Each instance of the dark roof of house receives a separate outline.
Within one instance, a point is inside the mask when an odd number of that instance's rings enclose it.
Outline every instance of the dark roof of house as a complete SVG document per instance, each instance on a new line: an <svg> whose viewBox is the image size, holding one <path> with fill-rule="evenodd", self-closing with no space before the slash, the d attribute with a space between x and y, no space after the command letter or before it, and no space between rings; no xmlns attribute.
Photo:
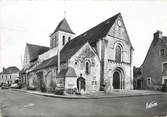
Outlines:
<svg viewBox="0 0 167 117"><path fill-rule="evenodd" d="M120 14L119 12L118 14L117 14L114 16L108 19L92 28L80 35L73 39L68 43L67 43L63 49L63 51L66 50L68 50L78 46L83 45L87 42L91 43L90 44L97 41L98 40L106 36L106 35L111 27L114 23L117 18Z"/></svg>
<svg viewBox="0 0 167 117"><path fill-rule="evenodd" d="M3 74L11 74L19 72L19 70L16 66L13 66L9 67L3 70L5 71L1 72Z"/></svg>
<svg viewBox="0 0 167 117"><path fill-rule="evenodd" d="M87 42L91 44L106 36L111 27L120 14L121 13L119 13L114 16L108 19L92 28L80 35L76 37L67 43L63 48L60 53L60 58L61 62L64 62L72 57L83 45L87 43ZM57 65L58 58L57 55L49 59L44 61L35 68L34 70L38 70L42 68L45 68L50 66Z"/></svg>
<svg viewBox="0 0 167 117"><path fill-rule="evenodd" d="M147 55L148 57L151 50L153 45L155 46L159 40L160 42L160 43L166 47L167 49L167 37L165 36L161 37L163 38L157 40L157 39L154 38L152 41L150 46L145 57L143 62L140 67L143 66L147 58ZM155 41L156 39L157 41Z"/></svg>
<svg viewBox="0 0 167 117"><path fill-rule="evenodd" d="M77 76L74 69L71 67L66 68L68 69L62 69L58 75L55 77L59 78L70 77L77 77Z"/></svg>
<svg viewBox="0 0 167 117"><path fill-rule="evenodd" d="M38 45L30 44L27 43L26 45L28 48L30 56L30 61L36 60L38 57L38 55L42 54L50 49L49 48L49 47L42 46Z"/></svg>
<svg viewBox="0 0 167 117"><path fill-rule="evenodd" d="M64 18L58 25L55 30L52 34L53 34L58 31L62 31L70 33L75 34L71 29L66 19Z"/></svg>

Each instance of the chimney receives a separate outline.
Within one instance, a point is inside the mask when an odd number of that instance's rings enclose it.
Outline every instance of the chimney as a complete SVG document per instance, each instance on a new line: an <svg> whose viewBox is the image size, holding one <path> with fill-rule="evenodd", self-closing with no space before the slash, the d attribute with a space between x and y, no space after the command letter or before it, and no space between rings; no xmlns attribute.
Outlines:
<svg viewBox="0 0 167 117"><path fill-rule="evenodd" d="M154 40L156 38L157 39L161 39L162 37L162 31L157 30L154 34Z"/></svg>

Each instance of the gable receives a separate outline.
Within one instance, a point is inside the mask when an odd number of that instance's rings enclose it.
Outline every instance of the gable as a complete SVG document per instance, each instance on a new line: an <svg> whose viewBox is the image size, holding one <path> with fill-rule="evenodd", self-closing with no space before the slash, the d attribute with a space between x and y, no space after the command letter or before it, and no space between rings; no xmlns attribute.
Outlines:
<svg viewBox="0 0 167 117"><path fill-rule="evenodd" d="M151 62L149 63L153 62L150 60L159 58L160 50L161 49L165 49L167 52L167 42L165 38L160 39L154 38L152 41L147 53L144 60L142 65L140 66L144 66L144 65L148 63L146 62ZM160 60L157 61L162 62ZM166 57L165 55L164 57Z"/></svg>
<svg viewBox="0 0 167 117"><path fill-rule="evenodd" d="M30 44L28 44L26 45L28 50L30 62L35 60L39 57L37 56L40 55L49 50L49 47L42 46L38 45Z"/></svg>
<svg viewBox="0 0 167 117"><path fill-rule="evenodd" d="M117 18L112 26L108 32L107 35L118 39L118 40L123 41L128 45L132 47L133 49L133 46L132 45L129 37L127 31L122 17L121 14L117 17Z"/></svg>
<svg viewBox="0 0 167 117"><path fill-rule="evenodd" d="M29 64L30 60L30 56L29 51L27 45L25 48L24 54L24 58L23 65L24 67Z"/></svg>
<svg viewBox="0 0 167 117"><path fill-rule="evenodd" d="M84 63L86 60L91 61L92 64L94 64L95 60L96 59L100 61L99 57L97 55L93 49L90 45L91 44L87 43L79 49L71 58L70 60L74 62L77 62Z"/></svg>

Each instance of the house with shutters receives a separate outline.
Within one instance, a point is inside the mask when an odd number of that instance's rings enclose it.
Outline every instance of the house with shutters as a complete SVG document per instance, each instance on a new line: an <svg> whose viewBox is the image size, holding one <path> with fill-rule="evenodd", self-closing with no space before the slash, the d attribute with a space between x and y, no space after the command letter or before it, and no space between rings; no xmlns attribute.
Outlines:
<svg viewBox="0 0 167 117"><path fill-rule="evenodd" d="M160 31L156 31L153 36L153 40L150 46L144 61L140 68L141 68L142 77L139 79L137 84L140 84L140 87L144 89L160 89L162 85L162 84L166 83L167 85L167 36L163 36L162 32Z"/></svg>
<svg viewBox="0 0 167 117"><path fill-rule="evenodd" d="M76 91L79 92L88 93L103 90L104 86L106 86L107 91L111 91L114 89L133 89L133 52L134 50L129 38L123 19L121 13L119 13L86 31L77 37L71 29L65 17L62 21L61 21L53 32L50 36L50 47L40 51L38 49L34 49L26 47L24 61L24 65L22 71L25 75L25 82L26 86L30 88L34 88L37 90L49 92L58 87L62 87L66 93L70 89L78 90ZM38 50L40 52L34 52Z"/></svg>

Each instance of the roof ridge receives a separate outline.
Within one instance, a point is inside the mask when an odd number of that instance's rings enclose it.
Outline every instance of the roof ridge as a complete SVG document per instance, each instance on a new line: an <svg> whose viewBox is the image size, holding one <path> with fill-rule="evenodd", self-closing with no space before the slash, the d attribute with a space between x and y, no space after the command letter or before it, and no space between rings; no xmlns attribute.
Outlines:
<svg viewBox="0 0 167 117"><path fill-rule="evenodd" d="M109 18L108 19L101 22L93 27L89 29L83 33L81 33L81 34L77 36L65 45L64 47L73 41L74 42L77 40L79 40L77 39L83 36L87 33L93 30L98 27L99 27L109 20L114 19L115 19L120 15L122 14L120 12L115 15Z"/></svg>
<svg viewBox="0 0 167 117"><path fill-rule="evenodd" d="M73 40L78 37L83 35L91 30L92 30L98 26L103 24L105 22L109 20L110 19L111 21L111 19L116 17L117 15L117 17L122 13L119 13L109 18L108 19L101 22L93 27L89 29L83 33L82 33L73 39L71 40Z"/></svg>
<svg viewBox="0 0 167 117"><path fill-rule="evenodd" d="M36 46L40 47L44 47L49 48L49 47L41 45L34 44L26 43L26 45Z"/></svg>

